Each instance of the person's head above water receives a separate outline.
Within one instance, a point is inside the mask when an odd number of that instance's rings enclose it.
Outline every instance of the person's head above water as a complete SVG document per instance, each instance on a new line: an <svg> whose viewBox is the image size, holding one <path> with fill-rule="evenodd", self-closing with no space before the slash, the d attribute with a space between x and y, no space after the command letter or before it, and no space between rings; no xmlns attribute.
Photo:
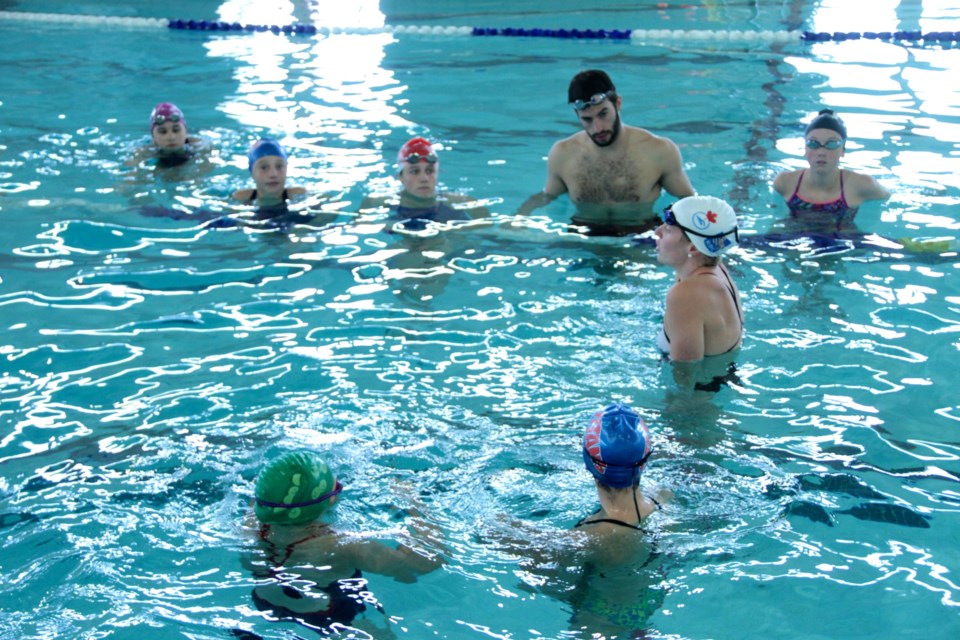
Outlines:
<svg viewBox="0 0 960 640"><path fill-rule="evenodd" d="M432 198L436 196L439 165L439 158L432 144L427 140L421 137L415 137L405 143L398 152L397 163L399 178L404 189L407 193L422 198Z"/></svg>
<svg viewBox="0 0 960 640"><path fill-rule="evenodd" d="M614 103L617 95L615 86L607 73L601 70L593 69L582 71L574 76L568 87L568 101L576 111L581 111L591 106L599 104L608 99Z"/></svg>
<svg viewBox="0 0 960 640"><path fill-rule="evenodd" d="M675 226L682 230L690 241L700 253L713 258L718 257L739 243L738 224L736 214L731 206L722 199L711 196L697 196L682 198L664 210L664 221L666 225Z"/></svg>
<svg viewBox="0 0 960 640"><path fill-rule="evenodd" d="M156 105L150 114L150 123L151 139L159 151L166 154L175 154L182 155L188 139L185 117L182 112L175 104L164 102ZM184 159L188 158L184 154Z"/></svg>
<svg viewBox="0 0 960 640"><path fill-rule="evenodd" d="M276 139L268 138L263 138L251 146L248 152L248 167L250 172L254 173L254 168L258 160L262 158L277 157L282 159L285 165L288 157L286 152Z"/></svg>
<svg viewBox="0 0 960 640"><path fill-rule="evenodd" d="M285 454L269 462L261 471L256 482L254 510L257 517L263 524L305 524L314 520L334 504L343 488L327 465L317 454L307 451L299 451Z"/></svg>
<svg viewBox="0 0 960 640"><path fill-rule="evenodd" d="M651 436L645 423L636 411L624 404L612 404L594 414L585 431L582 450L585 466L599 483L614 488L629 488L638 484L642 469L652 450Z"/></svg>
<svg viewBox="0 0 960 640"><path fill-rule="evenodd" d="M842 140L846 142L847 136L847 132L846 127L842 120L830 109L823 109L818 114L807 126L805 130L805 136L809 135L812 131L819 129L824 129L833 131L840 135Z"/></svg>

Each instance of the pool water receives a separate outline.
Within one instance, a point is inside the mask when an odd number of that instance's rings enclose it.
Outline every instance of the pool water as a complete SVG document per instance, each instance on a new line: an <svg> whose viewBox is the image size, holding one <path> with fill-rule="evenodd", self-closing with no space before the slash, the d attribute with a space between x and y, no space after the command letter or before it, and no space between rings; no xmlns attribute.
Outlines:
<svg viewBox="0 0 960 640"><path fill-rule="evenodd" d="M733 202L745 233L760 234L787 213L769 184L776 172L803 165L801 125L826 104L841 112L851 133L844 166L875 175L895 196L860 209L858 227L883 238L958 237L960 192L958 48L865 40L815 44L682 38L685 30L947 30L958 16L946 4L877 2L867 15L834 2L613 3L601 11L571 0L535 10L506 3L380 3L332 17L320 3L173 2L158 16L154 4L11 2L1 9L284 24L297 20L462 26L667 29L677 36L630 42L348 32L331 35L231 34L0 19L5 77L0 100L0 318L3 328L0 403L0 638L311 638L322 632L263 614L251 598L263 553L244 525L257 473L264 461L298 447L321 451L347 487L335 516L342 530L442 554L447 564L409 584L365 573L382 613L371 608L344 636L386 638L623 638L642 629L651 638L950 638L960 636L960 410L955 389L960 307L956 253L910 253L888 242L822 251L802 244L742 248L726 259L743 295L748 331L733 374L709 392L686 390L653 346L670 277L647 245L568 232L572 209L565 197L519 222L512 213L543 185L548 147L578 127L564 100L567 82L579 68L604 67L623 94L623 120L675 140L696 190ZM579 439L591 413L612 400L635 405L650 426L656 447L642 484L674 492L668 507L649 521L649 560L599 572L558 541L597 501L580 456ZM429 234L388 234L382 213L358 214L360 200L397 190L391 167L398 146L415 134L441 143L443 188L474 197L492 212L490 220ZM261 135L279 136L292 154L288 182L310 189L304 205L322 214L291 227L209 225L209 216L236 214L230 193L250 185L245 149ZM147 138L147 114L161 99L176 102L212 149L206 169L165 176L124 164ZM402 510L417 505L444 542L425 541Z"/></svg>

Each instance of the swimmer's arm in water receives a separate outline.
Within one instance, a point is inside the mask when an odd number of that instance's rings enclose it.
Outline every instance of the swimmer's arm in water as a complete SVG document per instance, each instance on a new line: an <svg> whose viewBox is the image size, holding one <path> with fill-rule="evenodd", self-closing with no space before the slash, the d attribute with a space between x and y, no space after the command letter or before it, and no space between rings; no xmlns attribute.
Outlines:
<svg viewBox="0 0 960 640"><path fill-rule="evenodd" d="M785 200L789 200L793 193L796 187L796 183L801 170L785 171L780 173L774 178L773 185L774 190Z"/></svg>
<svg viewBox="0 0 960 640"><path fill-rule="evenodd" d="M858 199L862 201L886 200L890 197L891 193L879 183L876 179L871 176L851 172L848 181L854 183L848 185L848 189L852 187Z"/></svg>
<svg viewBox="0 0 960 640"><path fill-rule="evenodd" d="M490 212L484 205L478 205L468 206L477 202L477 199L463 194L455 193L445 193L440 195L448 202L455 205L468 205L466 206L456 206L455 208L469 216L472 219L490 218Z"/></svg>
<svg viewBox="0 0 960 640"><path fill-rule="evenodd" d="M660 184L668 193L677 198L682 198L695 195L695 192L684 170L680 151L676 144L665 138L658 139L657 161L661 172Z"/></svg>
<svg viewBox="0 0 960 640"><path fill-rule="evenodd" d="M672 361L683 362L698 361L703 359L705 354L704 327L702 309L703 301L698 292L690 283L685 282L676 284L668 291L663 323L665 332L670 336L670 356Z"/></svg>
<svg viewBox="0 0 960 640"><path fill-rule="evenodd" d="M415 582L419 576L432 572L444 564L444 559L438 554L421 549L417 549L401 543L396 549L378 540L357 540L338 543L337 553L342 557L349 558L352 564L363 571L391 577L400 582L409 583Z"/></svg>
<svg viewBox="0 0 960 640"><path fill-rule="evenodd" d="M561 195L567 192L568 188L561 176L562 168L568 161L567 141L562 140L554 143L548 155L547 166L547 177L545 185L542 191L531 196L522 204L517 213L519 215L528 215L537 209L549 204Z"/></svg>

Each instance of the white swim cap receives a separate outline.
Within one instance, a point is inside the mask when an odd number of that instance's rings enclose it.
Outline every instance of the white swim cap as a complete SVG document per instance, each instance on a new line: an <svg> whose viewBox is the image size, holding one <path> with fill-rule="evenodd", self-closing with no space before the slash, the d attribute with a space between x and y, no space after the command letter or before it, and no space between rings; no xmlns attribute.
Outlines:
<svg viewBox="0 0 960 640"><path fill-rule="evenodd" d="M679 227L686 232L689 239L700 252L708 256L718 257L739 242L736 214L731 206L723 200L712 196L690 196L677 201L664 212L665 222Z"/></svg>

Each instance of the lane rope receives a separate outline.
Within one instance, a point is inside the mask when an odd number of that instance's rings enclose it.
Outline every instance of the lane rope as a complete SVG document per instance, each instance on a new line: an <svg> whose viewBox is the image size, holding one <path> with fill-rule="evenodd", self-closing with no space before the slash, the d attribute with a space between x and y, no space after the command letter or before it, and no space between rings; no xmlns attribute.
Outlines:
<svg viewBox="0 0 960 640"><path fill-rule="evenodd" d="M254 33L268 32L292 35L374 34L382 33L444 36L519 37L570 39L600 39L642 41L660 41L683 40L758 43L762 42L779 43L800 42L811 43L856 40L874 40L914 44L942 44L960 42L960 31L946 31L924 32L920 31L840 32L782 31L626 29L561 29L394 25L379 27L322 27L306 24L270 25L217 21L101 16L69 14L0 11L0 20L15 20L33 22L136 28L165 29L190 31Z"/></svg>

